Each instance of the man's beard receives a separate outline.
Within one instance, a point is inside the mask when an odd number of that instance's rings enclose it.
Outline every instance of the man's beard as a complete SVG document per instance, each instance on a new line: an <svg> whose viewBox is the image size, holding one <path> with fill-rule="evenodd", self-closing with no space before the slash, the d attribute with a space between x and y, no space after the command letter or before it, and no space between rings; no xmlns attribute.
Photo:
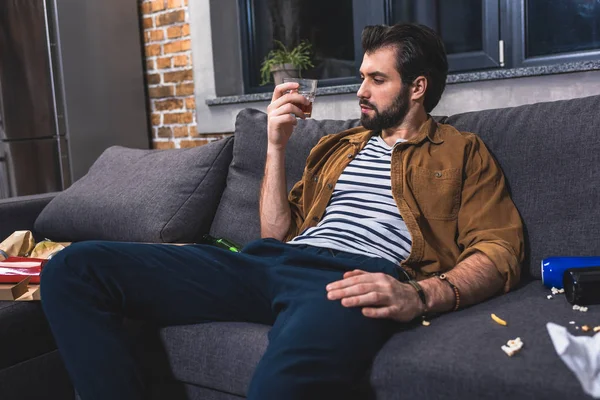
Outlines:
<svg viewBox="0 0 600 400"><path fill-rule="evenodd" d="M398 126L402 123L409 109L409 85L403 84L397 97L389 108L381 112L372 104L365 100L360 100L359 104L369 107L374 111L375 115L372 117L368 117L367 114L361 113L361 123L363 127L369 130L379 131Z"/></svg>

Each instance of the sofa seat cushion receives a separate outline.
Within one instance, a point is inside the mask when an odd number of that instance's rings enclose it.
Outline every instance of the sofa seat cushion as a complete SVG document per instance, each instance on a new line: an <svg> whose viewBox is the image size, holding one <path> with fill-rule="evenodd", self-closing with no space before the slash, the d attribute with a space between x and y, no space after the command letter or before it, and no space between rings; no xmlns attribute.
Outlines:
<svg viewBox="0 0 600 400"><path fill-rule="evenodd" d="M154 150L131 149L117 146L107 149L92 166L87 174L53 199L36 220L35 229L47 238L57 241L103 240L149 242L192 242L208 231L224 187L233 145L231 137L204 146L188 149Z"/></svg>
<svg viewBox="0 0 600 400"><path fill-rule="evenodd" d="M513 292L472 307L434 319L428 327L417 327L395 335L382 349L374 363L371 381L379 398L386 399L396 398L401 391L409 398L453 399L457 398L506 399L586 398L577 379L556 353L546 328L547 321L568 327L569 332L578 335L584 334L581 330L576 330L575 326L599 324L600 318L600 308L591 306L587 313L574 311L562 294L550 300L545 297L551 292L538 281L533 281ZM520 337L524 343L523 350L510 358L499 348L515 337ZM498 325L490 317L492 312L507 321L507 326ZM577 325L570 325L569 321L575 321Z"/></svg>
<svg viewBox="0 0 600 400"><path fill-rule="evenodd" d="M270 327L264 325L239 322L213 322L201 324L168 327L161 330L161 336L170 365L172 376L179 381L235 395L245 396L253 372L266 349L268 341L267 336Z"/></svg>
<svg viewBox="0 0 600 400"><path fill-rule="evenodd" d="M391 338L375 359L370 378L372 389L377 399L456 399L513 399L586 398L576 377L564 364L555 351L546 329L546 322L553 322L568 327L569 331L578 335L585 334L579 330L575 330L575 326L599 324L600 308L592 306L586 314L573 309L561 294L550 300L545 297L551 292L538 281L534 281L506 295L495 298L482 304L433 319L430 326L411 325ZM224 323L223 322L164 328L161 333L175 378L181 381L237 395L245 395L254 369L267 346L267 326L243 323ZM523 350L509 358L499 347L519 336L524 342ZM489 317L492 312L508 321L508 326L498 325ZM569 325L569 321L576 321L576 325Z"/></svg>
<svg viewBox="0 0 600 400"><path fill-rule="evenodd" d="M34 358L57 349L53 337L44 315L40 302L30 301L26 302L8 301L0 301L0 370Z"/></svg>
<svg viewBox="0 0 600 400"><path fill-rule="evenodd" d="M0 397L4 400L70 400L74 399L74 389L73 387L58 350L53 350L4 369L0 369ZM23 349L23 347L18 347L18 349Z"/></svg>

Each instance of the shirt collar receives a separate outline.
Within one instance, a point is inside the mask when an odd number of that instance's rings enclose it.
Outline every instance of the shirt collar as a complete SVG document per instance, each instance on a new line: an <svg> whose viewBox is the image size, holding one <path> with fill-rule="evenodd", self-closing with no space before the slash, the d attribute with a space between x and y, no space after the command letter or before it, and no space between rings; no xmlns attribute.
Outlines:
<svg viewBox="0 0 600 400"><path fill-rule="evenodd" d="M438 132L438 126L431 116L428 115L428 119L421 125L416 136L404 143L418 144L425 140L428 140L434 144L441 144L443 141ZM370 130L366 130L343 137L341 140L346 140L353 144L366 142L377 132Z"/></svg>

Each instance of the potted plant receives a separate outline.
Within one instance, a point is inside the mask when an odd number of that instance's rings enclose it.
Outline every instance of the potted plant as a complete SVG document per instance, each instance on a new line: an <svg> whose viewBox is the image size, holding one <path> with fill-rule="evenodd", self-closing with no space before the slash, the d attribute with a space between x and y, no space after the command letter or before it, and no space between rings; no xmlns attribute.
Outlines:
<svg viewBox="0 0 600 400"><path fill-rule="evenodd" d="M276 85L283 83L283 77L300 77L300 71L313 66L310 57L312 45L307 41L302 41L290 51L282 42L276 40L277 48L270 51L265 58L262 64L261 71L262 85L270 82L272 73Z"/></svg>

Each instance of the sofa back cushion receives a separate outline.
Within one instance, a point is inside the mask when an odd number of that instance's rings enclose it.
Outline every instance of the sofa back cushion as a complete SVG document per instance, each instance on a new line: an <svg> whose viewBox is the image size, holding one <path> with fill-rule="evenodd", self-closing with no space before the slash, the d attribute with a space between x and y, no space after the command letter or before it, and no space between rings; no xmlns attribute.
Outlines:
<svg viewBox="0 0 600 400"><path fill-rule="evenodd" d="M252 240L260 238L259 207L260 186L264 173L267 145L267 117L265 113L252 109L245 109L238 114L235 125L233 153L233 158L227 179L227 184L213 222L210 233L215 236L228 238L240 244L244 244ZM342 131L359 125L359 120L340 121L307 119L299 120L290 139L286 153L286 173L288 193L294 184L301 179L308 154L312 148L322 136Z"/></svg>
<svg viewBox="0 0 600 400"><path fill-rule="evenodd" d="M208 231L225 185L226 177L232 154L233 138L227 138L199 147L187 149L160 150L142 150L114 146L106 150L92 166L87 174L53 199L40 214L35 223L35 229L47 238L58 241L106 240L150 242L192 242Z"/></svg>
<svg viewBox="0 0 600 400"><path fill-rule="evenodd" d="M460 130L477 133L484 141L501 165L512 193L512 197L525 223L526 251L524 270L528 269L533 277L541 278L540 263L543 258L553 256L600 255L600 95L578 99L534 104L511 108L489 110L460 114L449 117L446 122Z"/></svg>

